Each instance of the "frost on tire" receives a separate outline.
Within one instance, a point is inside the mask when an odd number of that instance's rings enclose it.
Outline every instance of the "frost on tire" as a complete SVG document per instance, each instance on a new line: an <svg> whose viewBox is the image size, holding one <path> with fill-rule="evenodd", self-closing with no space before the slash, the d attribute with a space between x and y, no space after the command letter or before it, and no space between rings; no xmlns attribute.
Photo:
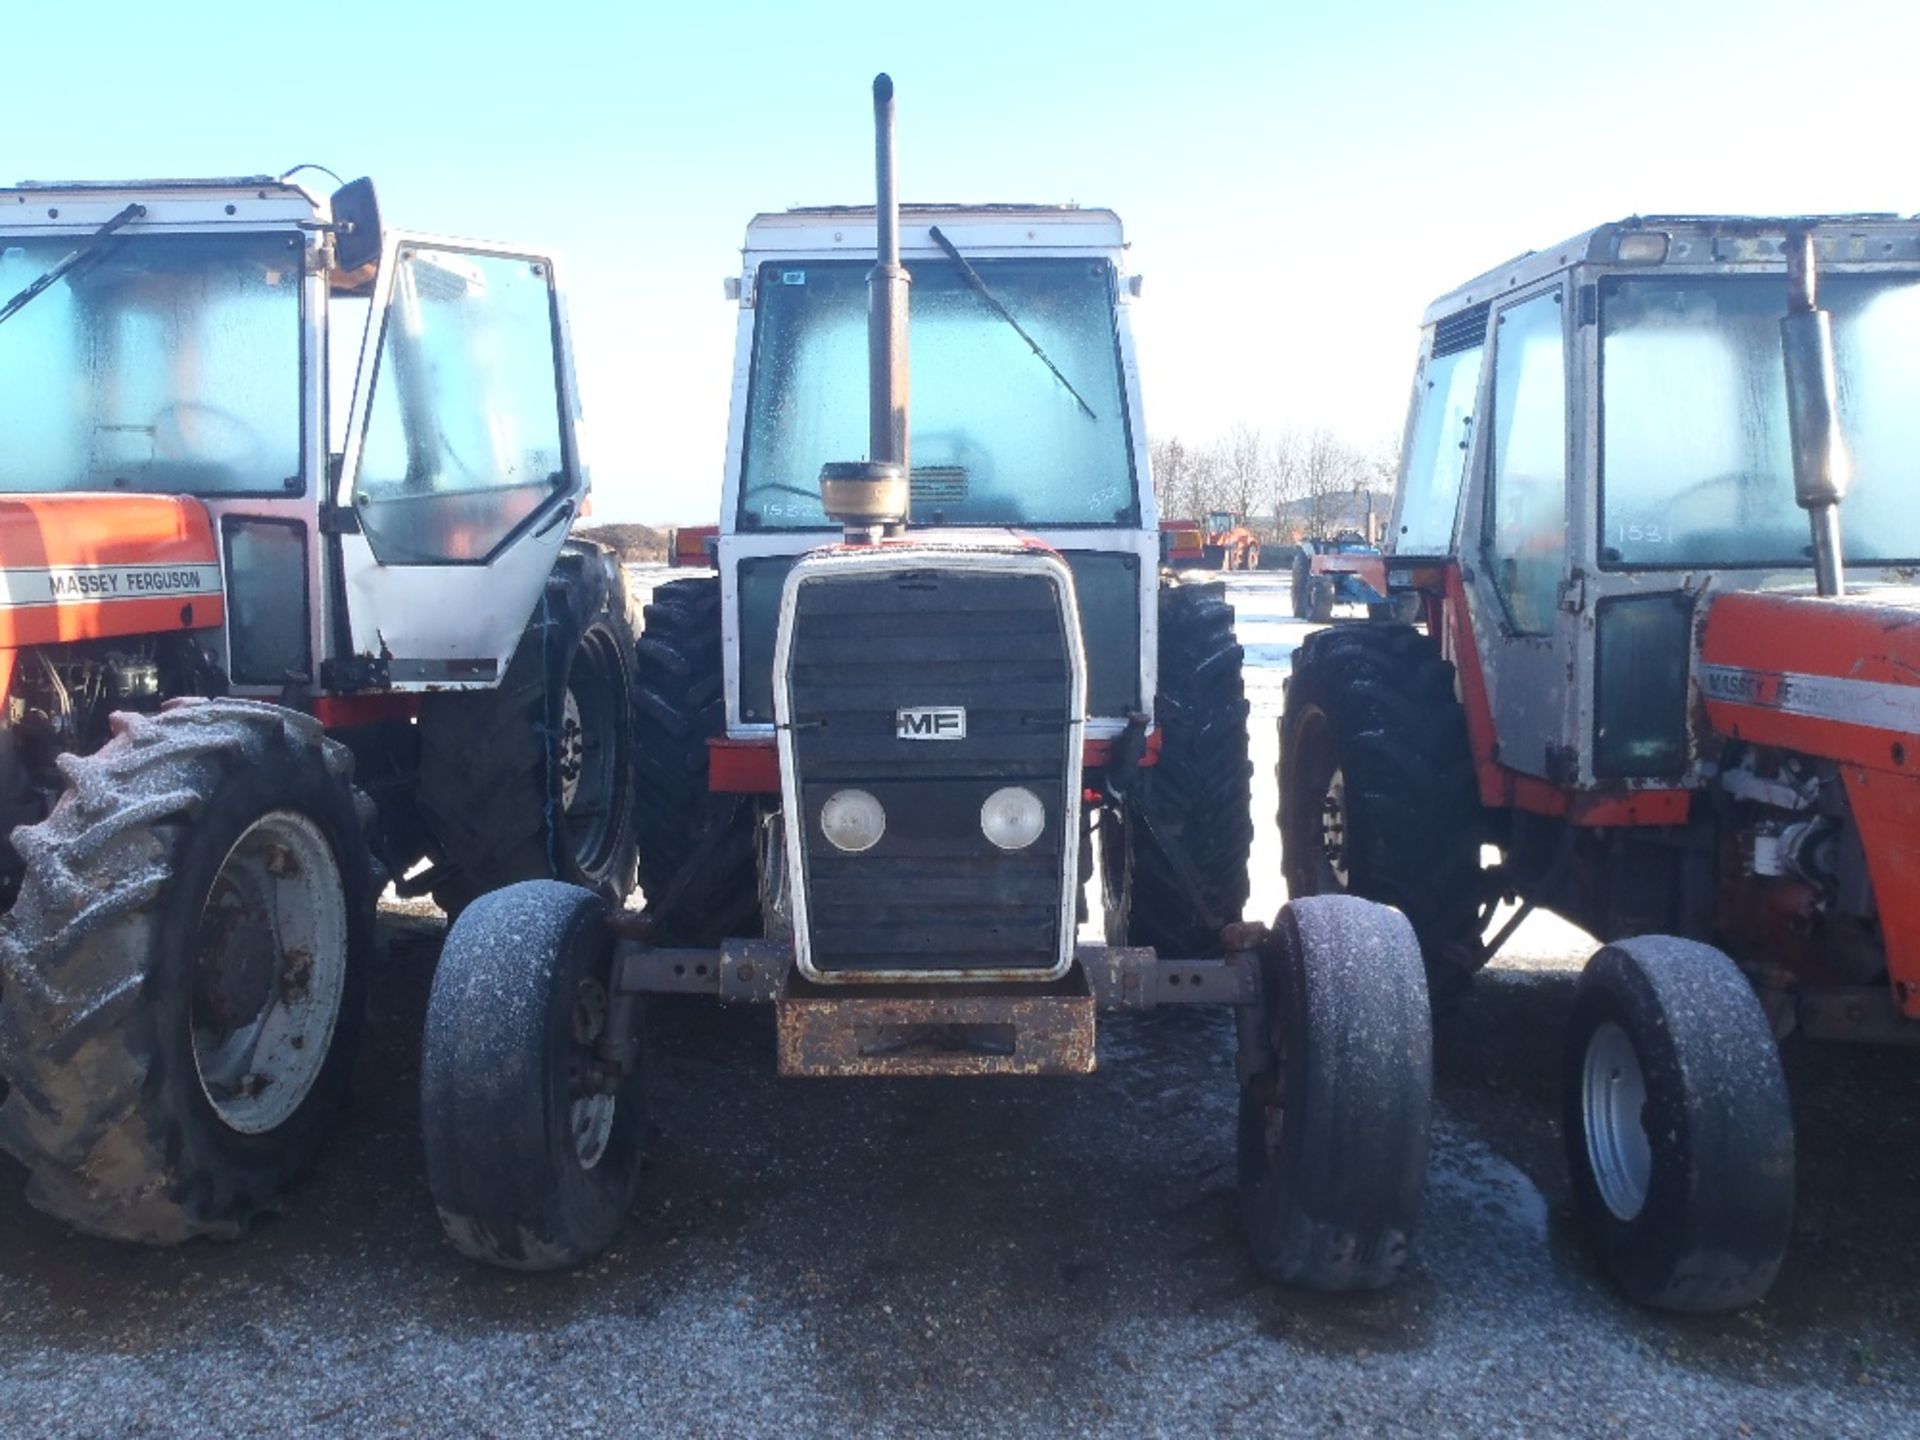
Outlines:
<svg viewBox="0 0 1920 1440"><path fill-rule="evenodd" d="M310 1165L344 1094L360 1025L377 887L366 833L373 807L351 786L352 757L309 716L252 701L180 702L158 716L115 715L112 739L99 751L58 760L68 788L46 820L13 834L26 871L13 910L0 921L0 1075L9 1087L0 1109L0 1144L29 1168L28 1199L88 1233L159 1243L236 1235Z"/></svg>
<svg viewBox="0 0 1920 1440"><path fill-rule="evenodd" d="M598 1080L596 1047L605 1024L613 968L606 902L586 889L536 880L489 893L464 912L448 934L429 1002L422 1052L421 1113L429 1185L448 1240L470 1259L513 1270L553 1270L581 1263L610 1245L625 1222L638 1182L644 1131L643 1082L639 1066L608 1083Z"/></svg>
<svg viewBox="0 0 1920 1440"><path fill-rule="evenodd" d="M1733 1310L1762 1298L1779 1272L1792 1226L1795 1166L1792 1109L1770 1025L1745 977L1726 955L1705 943L1649 934L1619 941L1596 953L1578 980L1563 1060L1564 1129L1576 1207L1596 1258L1627 1295L1648 1306L1677 1312L1710 1313Z"/></svg>
<svg viewBox="0 0 1920 1440"><path fill-rule="evenodd" d="M1262 1045L1244 1055L1238 1134L1238 1186L1241 1212L1254 1264L1275 1281L1329 1291L1376 1289L1391 1284L1405 1264L1422 1199L1429 1147L1432 1081L1431 1021L1418 945L1405 917L1386 907L1345 895L1297 899L1285 906L1262 953Z"/></svg>

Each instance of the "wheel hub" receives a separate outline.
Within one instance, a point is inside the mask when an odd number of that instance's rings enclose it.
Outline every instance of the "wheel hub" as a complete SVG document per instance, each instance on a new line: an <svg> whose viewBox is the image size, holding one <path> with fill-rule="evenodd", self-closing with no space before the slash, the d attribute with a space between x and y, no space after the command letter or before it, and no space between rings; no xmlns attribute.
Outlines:
<svg viewBox="0 0 1920 1440"><path fill-rule="evenodd" d="M305 1100L323 1068L344 998L348 958L348 914L340 869L326 836L310 818L293 811L272 811L258 819L237 839L213 880L195 937L190 1025L194 1061L203 1092L222 1122L242 1134L260 1134L282 1125Z"/></svg>
<svg viewBox="0 0 1920 1440"><path fill-rule="evenodd" d="M1323 862L1337 883L1344 889L1349 885L1347 858L1347 823L1343 772L1336 767L1329 777L1322 801L1320 815L1320 843Z"/></svg>
<svg viewBox="0 0 1920 1440"><path fill-rule="evenodd" d="M584 980L577 986L570 1024L571 1037L577 1049L571 1067L568 1124L576 1158L583 1170L592 1170L604 1156L611 1140L617 1097L595 1087L594 1046L605 1027L608 1003L605 988L595 980Z"/></svg>
<svg viewBox="0 0 1920 1440"><path fill-rule="evenodd" d="M585 733L581 718L580 705L573 689L569 687L565 693L558 749L558 768L562 807L569 810L573 807L585 766Z"/></svg>
<svg viewBox="0 0 1920 1440"><path fill-rule="evenodd" d="M1605 1021L1589 1036L1582 1071L1582 1114L1588 1158L1602 1200L1617 1219L1630 1223L1644 1209L1651 1184L1652 1156L1644 1115L1648 1096L1644 1074L1630 1037L1619 1025Z"/></svg>

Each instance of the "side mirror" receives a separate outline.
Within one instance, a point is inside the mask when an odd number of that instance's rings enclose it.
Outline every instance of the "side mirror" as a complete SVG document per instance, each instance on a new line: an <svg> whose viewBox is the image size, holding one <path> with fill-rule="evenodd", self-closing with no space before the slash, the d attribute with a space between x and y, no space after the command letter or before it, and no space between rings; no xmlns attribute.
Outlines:
<svg viewBox="0 0 1920 1440"><path fill-rule="evenodd" d="M340 270L350 272L379 260L382 242L382 229L378 201L371 178L362 177L341 187L331 197L331 208L335 229L335 263Z"/></svg>

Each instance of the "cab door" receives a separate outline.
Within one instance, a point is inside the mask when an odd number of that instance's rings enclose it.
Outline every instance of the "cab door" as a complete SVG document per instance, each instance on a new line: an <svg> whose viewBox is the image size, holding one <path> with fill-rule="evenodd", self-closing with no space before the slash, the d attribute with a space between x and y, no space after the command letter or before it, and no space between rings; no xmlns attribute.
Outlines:
<svg viewBox="0 0 1920 1440"><path fill-rule="evenodd" d="M396 690L484 687L497 682L528 622L588 481L576 450L577 403L562 306L548 257L485 246L394 234L385 244L336 494L347 655L335 657L371 666Z"/></svg>
<svg viewBox="0 0 1920 1440"><path fill-rule="evenodd" d="M1491 355L1474 455L1480 478L1479 543L1472 582L1474 622L1492 710L1500 764L1557 783L1572 784L1575 757L1566 744L1576 700L1572 663L1578 623L1570 602L1572 528L1568 496L1572 448L1565 285L1557 281L1494 306Z"/></svg>

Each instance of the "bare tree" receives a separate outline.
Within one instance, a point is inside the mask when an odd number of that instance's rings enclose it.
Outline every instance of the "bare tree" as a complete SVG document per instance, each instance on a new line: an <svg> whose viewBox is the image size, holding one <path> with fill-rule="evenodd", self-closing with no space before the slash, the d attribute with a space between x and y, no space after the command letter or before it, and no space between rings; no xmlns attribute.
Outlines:
<svg viewBox="0 0 1920 1440"><path fill-rule="evenodd" d="M1305 493L1305 476L1302 438L1297 430L1290 427L1279 432L1269 444L1265 465L1265 507L1272 517L1273 539L1289 541L1299 538L1300 518L1296 512Z"/></svg>
<svg viewBox="0 0 1920 1440"><path fill-rule="evenodd" d="M1302 456L1304 514L1306 533L1315 538L1327 536L1342 527L1341 522L1354 508L1350 499L1357 486L1364 488L1366 475L1363 456L1356 447L1340 439L1324 428L1317 428L1305 439Z"/></svg>
<svg viewBox="0 0 1920 1440"><path fill-rule="evenodd" d="M1156 496L1162 516L1203 520L1212 512L1227 512L1244 521L1259 520L1269 539L1319 538L1356 525L1371 503L1376 514L1386 513L1397 469L1397 437L1385 439L1368 451L1321 427L1305 432L1288 427L1270 435L1249 424L1240 422L1219 440L1198 446L1176 437L1156 437L1149 443Z"/></svg>
<svg viewBox="0 0 1920 1440"><path fill-rule="evenodd" d="M1251 517L1261 499L1265 498L1268 461L1267 446L1259 430L1241 422L1235 425L1218 447L1220 508L1230 511L1241 523Z"/></svg>

